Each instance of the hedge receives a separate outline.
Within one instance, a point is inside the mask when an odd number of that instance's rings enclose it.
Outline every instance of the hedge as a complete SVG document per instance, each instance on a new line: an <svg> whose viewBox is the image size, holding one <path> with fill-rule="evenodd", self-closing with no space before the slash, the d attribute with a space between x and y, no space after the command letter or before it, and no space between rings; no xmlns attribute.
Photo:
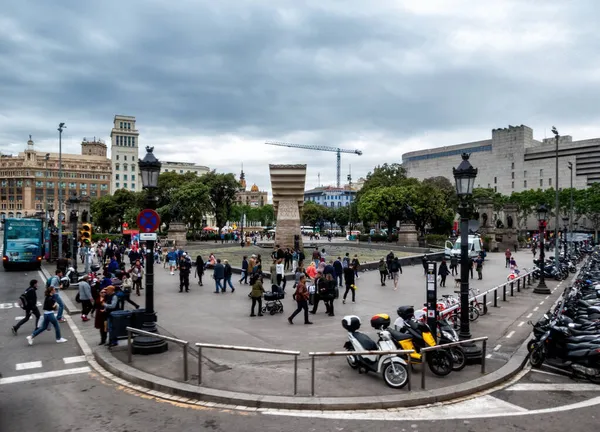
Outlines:
<svg viewBox="0 0 600 432"><path fill-rule="evenodd" d="M426 241L428 245L433 245L443 247L445 247L445 241L449 239L448 236L444 235L436 234L430 234L426 235Z"/></svg>

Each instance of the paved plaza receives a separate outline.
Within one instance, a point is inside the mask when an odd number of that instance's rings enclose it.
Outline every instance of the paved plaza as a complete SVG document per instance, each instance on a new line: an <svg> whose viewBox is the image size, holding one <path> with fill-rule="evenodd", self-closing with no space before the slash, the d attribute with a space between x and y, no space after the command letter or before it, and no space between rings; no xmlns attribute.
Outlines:
<svg viewBox="0 0 600 432"><path fill-rule="evenodd" d="M299 394L308 394L310 386L310 365L307 352L343 350L347 334L340 324L343 315L359 315L363 321L362 331L376 337L369 323L370 317L378 313L388 313L394 321L398 305L413 305L417 308L425 302L425 283L422 266L406 266L400 278L400 288L395 292L390 282L383 288L379 283L379 271L362 272L358 281L357 302L342 304L341 298L335 301L335 317L327 317L321 304L317 315L311 315L312 326L304 326L302 316L297 317L294 325L288 325L287 318L295 308L295 302L291 298L292 286L288 283L288 295L283 301L285 313L250 318L249 286L239 284L234 274L235 293L215 294L211 270L206 272L202 288L194 279L190 293L179 293L179 278L158 266L155 277L155 306L158 316L158 322L163 332L194 343L198 342L302 351L303 355L299 364ZM292 394L293 359L289 357L217 350L206 350L203 354L204 385L215 388L245 392L281 395ZM488 336L490 357L487 362L488 372L502 367L530 333L530 328L525 322L529 319L534 319L550 307L559 290L548 298L534 294L530 287L517 294L515 287L515 296L503 301L499 291L498 309L493 307L492 298L488 298L489 313L472 324L473 337ZM318 396L374 395L393 394L398 391L387 388L379 376L374 374L360 375L348 367L344 357L318 359L316 380ZM181 380L181 350L171 343L170 352L147 357L135 356L134 367L165 377ZM472 286L482 292L505 282L508 272L504 265L504 254L488 254L482 280L470 279ZM428 389L443 387L471 380L480 377L479 366L469 366L464 370L440 379L427 371ZM91 324L81 324L83 334L93 343L98 337ZM517 260L525 264L532 259L529 252L517 252ZM454 293L454 282L449 279L448 288L439 288L438 295ZM112 350L119 359L125 360L125 347ZM195 357L190 364L190 371L198 370ZM553 290L558 284L552 280L549 285ZM69 290L68 295L74 299L75 291ZM415 372L420 372L420 366L415 366ZM139 302L143 304L143 290Z"/></svg>

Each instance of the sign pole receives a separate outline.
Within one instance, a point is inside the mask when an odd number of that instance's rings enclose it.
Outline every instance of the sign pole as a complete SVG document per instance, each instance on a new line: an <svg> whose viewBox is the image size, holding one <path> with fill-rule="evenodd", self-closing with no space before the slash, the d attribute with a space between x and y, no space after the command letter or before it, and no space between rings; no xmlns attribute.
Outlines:
<svg viewBox="0 0 600 432"><path fill-rule="evenodd" d="M437 321L438 317L437 304L437 263L435 262L428 261L427 266L426 282L427 298L427 322L431 330L432 335L437 342Z"/></svg>

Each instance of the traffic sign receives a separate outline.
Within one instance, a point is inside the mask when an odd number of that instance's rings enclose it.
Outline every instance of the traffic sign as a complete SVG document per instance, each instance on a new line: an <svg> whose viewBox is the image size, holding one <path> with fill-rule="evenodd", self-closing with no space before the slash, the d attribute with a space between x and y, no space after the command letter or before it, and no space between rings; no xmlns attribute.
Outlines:
<svg viewBox="0 0 600 432"><path fill-rule="evenodd" d="M157 239L157 234L155 233L140 233L139 236L139 240L142 241L156 241Z"/></svg>
<svg viewBox="0 0 600 432"><path fill-rule="evenodd" d="M159 228L160 222L160 218L157 212L151 209L144 209L138 214L137 221L138 228L140 229L140 232L151 233L149 232L154 232Z"/></svg>

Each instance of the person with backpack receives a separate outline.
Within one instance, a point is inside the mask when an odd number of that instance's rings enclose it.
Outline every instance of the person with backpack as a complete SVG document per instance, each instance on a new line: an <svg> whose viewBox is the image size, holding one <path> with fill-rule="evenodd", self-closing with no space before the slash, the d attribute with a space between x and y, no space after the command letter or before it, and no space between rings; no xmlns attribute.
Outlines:
<svg viewBox="0 0 600 432"><path fill-rule="evenodd" d="M54 276L50 277L46 282L46 288L53 287L54 289L54 300L58 306L58 310L56 318L59 323L63 323L67 321L63 318L64 305L62 300L58 292L61 286L61 279L63 275L63 270L57 269Z"/></svg>
<svg viewBox="0 0 600 432"><path fill-rule="evenodd" d="M51 323L55 329L56 343L62 343L67 342L67 339L62 338L59 324L53 311L59 307L53 296L57 293L53 285L45 289L45 297L43 305L43 310L44 312L42 325L36 329L31 335L26 338L29 345L33 345L33 339L48 328Z"/></svg>
<svg viewBox="0 0 600 432"><path fill-rule="evenodd" d="M32 314L35 316L35 327L37 330L37 324L40 318L40 313L37 307L37 293L36 295L38 281L36 279L32 279L29 284L29 286L19 298L19 303L21 307L26 313L25 317L19 321L16 325L12 326L12 333L16 336L19 328L24 324L29 321Z"/></svg>

